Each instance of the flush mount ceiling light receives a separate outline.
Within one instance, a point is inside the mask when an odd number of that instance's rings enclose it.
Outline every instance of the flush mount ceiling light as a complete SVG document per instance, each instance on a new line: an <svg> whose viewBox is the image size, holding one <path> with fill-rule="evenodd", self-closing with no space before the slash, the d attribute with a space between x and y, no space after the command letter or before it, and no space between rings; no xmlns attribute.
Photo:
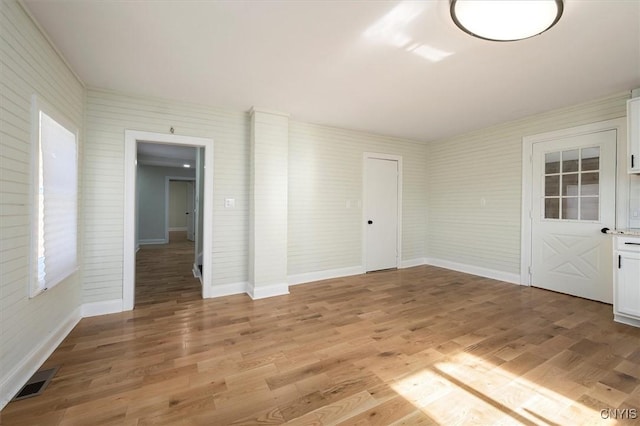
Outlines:
<svg viewBox="0 0 640 426"><path fill-rule="evenodd" d="M469 34L482 39L494 41L512 41L524 39L543 33L557 23L563 12L563 0L450 0L450 12L453 20L458 27Z"/></svg>

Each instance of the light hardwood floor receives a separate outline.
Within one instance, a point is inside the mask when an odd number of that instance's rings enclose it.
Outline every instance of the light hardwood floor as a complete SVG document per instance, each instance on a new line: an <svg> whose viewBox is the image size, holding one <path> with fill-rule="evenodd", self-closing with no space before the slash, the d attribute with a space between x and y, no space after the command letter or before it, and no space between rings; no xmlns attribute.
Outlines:
<svg viewBox="0 0 640 426"><path fill-rule="evenodd" d="M253 301L246 294L201 301L197 281L192 278L189 251L179 245L139 251L138 300L135 311L83 319L45 364L62 366L42 396L8 404L1 414L2 425L195 425L268 424L315 425L522 424L526 425L615 424L613 419L602 419L602 413L628 417L640 409L640 329L613 323L611 306L538 289L522 287L433 267L419 267L293 286L290 295ZM619 419L617 423L638 423Z"/></svg>

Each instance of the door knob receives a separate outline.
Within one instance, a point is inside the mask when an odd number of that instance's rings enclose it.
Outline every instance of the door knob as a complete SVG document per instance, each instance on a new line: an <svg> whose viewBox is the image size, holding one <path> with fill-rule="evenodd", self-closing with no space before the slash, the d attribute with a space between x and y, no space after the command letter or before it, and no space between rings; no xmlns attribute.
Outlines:
<svg viewBox="0 0 640 426"><path fill-rule="evenodd" d="M370 225L374 223L373 222L372 220L368 220L368 224Z"/></svg>

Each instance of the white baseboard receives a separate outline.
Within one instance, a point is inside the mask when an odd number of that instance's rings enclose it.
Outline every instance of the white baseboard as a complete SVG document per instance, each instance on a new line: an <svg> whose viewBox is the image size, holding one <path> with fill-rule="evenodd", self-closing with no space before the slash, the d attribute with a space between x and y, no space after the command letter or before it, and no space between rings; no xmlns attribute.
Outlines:
<svg viewBox="0 0 640 426"><path fill-rule="evenodd" d="M355 267L350 267L305 273L293 275L288 275L287 280L289 285L295 285L317 281L323 280L343 277L364 274L366 270L361 266L353 266Z"/></svg>
<svg viewBox="0 0 640 426"><path fill-rule="evenodd" d="M252 283L248 283L247 286L246 293L254 300L277 296L289 294L288 285L287 283L281 283L262 286L256 286Z"/></svg>
<svg viewBox="0 0 640 426"><path fill-rule="evenodd" d="M475 275L520 285L520 275L476 266L454 262L446 260L431 258L425 258L425 264L444 268L461 272Z"/></svg>
<svg viewBox="0 0 640 426"><path fill-rule="evenodd" d="M239 294L243 294L247 293L248 283L246 282L240 282L236 283L232 283L220 285L215 285L211 286L210 291L210 298L220 297Z"/></svg>
<svg viewBox="0 0 640 426"><path fill-rule="evenodd" d="M4 408L7 404L41 366L61 343L81 319L81 308L78 307L39 345L23 358L22 361L11 369L6 376L0 379L0 410Z"/></svg>
<svg viewBox="0 0 640 426"><path fill-rule="evenodd" d="M415 259L401 260L400 269L408 268L413 267L424 265L426 264L426 259L424 258L419 258Z"/></svg>
<svg viewBox="0 0 640 426"><path fill-rule="evenodd" d="M172 227L168 228L169 233L170 232L182 231L186 231L189 229L186 226L184 227Z"/></svg>
<svg viewBox="0 0 640 426"><path fill-rule="evenodd" d="M201 282L202 281L201 277L202 278L199 266L195 263L192 266L192 271L194 278L200 278Z"/></svg>
<svg viewBox="0 0 640 426"><path fill-rule="evenodd" d="M162 238L160 239L149 239L139 240L138 243L140 245L162 244L167 244L168 242L166 239Z"/></svg>
<svg viewBox="0 0 640 426"><path fill-rule="evenodd" d="M614 314L614 321L620 323L636 327L640 327L640 320L632 318L627 317L622 315Z"/></svg>
<svg viewBox="0 0 640 426"><path fill-rule="evenodd" d="M90 317L114 313L118 313L123 311L123 299L114 299L116 300L103 301L83 304L81 308L82 318Z"/></svg>

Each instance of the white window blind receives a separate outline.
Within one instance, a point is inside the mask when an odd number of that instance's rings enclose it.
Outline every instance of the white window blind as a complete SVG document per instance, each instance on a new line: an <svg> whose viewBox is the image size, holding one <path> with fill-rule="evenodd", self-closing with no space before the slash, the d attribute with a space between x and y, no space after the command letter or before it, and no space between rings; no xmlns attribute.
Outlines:
<svg viewBox="0 0 640 426"><path fill-rule="evenodd" d="M77 270L77 146L76 135L44 112L40 108L37 115L39 120L36 156L36 204L34 226L35 230L34 255L36 262L37 277L33 280L31 295L33 296L56 285Z"/></svg>

